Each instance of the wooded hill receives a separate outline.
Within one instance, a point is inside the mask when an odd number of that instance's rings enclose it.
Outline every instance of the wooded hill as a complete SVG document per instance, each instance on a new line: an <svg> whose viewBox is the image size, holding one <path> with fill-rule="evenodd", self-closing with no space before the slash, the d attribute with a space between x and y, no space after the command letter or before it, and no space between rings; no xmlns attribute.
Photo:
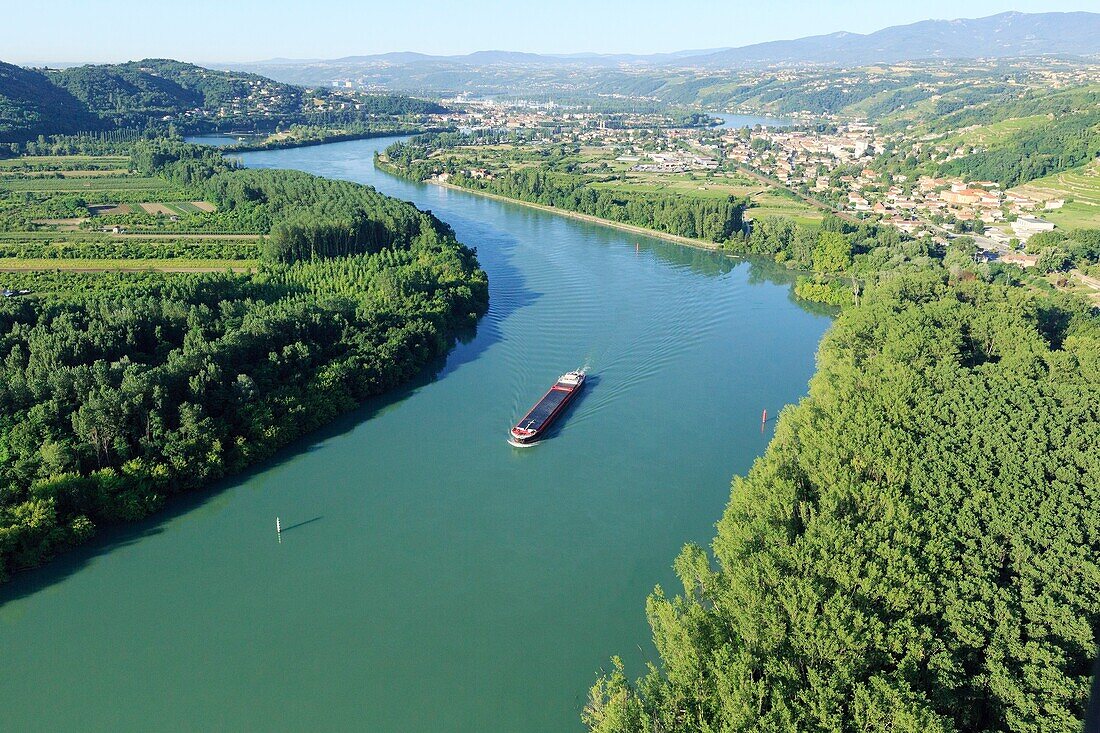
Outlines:
<svg viewBox="0 0 1100 733"><path fill-rule="evenodd" d="M0 63L0 143L20 142L42 135L67 134L171 124L182 130L245 129L271 130L276 126L298 123L351 123L379 116L421 115L445 111L436 103L395 94L369 95L347 90L309 89L281 83L255 74L215 70L171 60L150 59L142 61L110 65L89 65L60 70L36 70Z"/></svg>
<svg viewBox="0 0 1100 733"><path fill-rule="evenodd" d="M52 83L46 75L40 72L0 62L0 143L16 142L34 138L40 135L64 134L69 135L83 131L102 130L105 123L89 110L88 106L67 90Z"/></svg>

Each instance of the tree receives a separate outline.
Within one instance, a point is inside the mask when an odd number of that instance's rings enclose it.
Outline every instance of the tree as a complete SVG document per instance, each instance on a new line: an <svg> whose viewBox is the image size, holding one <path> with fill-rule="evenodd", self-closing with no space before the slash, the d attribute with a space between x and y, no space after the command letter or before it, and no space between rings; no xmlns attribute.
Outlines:
<svg viewBox="0 0 1100 733"><path fill-rule="evenodd" d="M1100 427L1100 321L1081 301L970 281L948 284L945 272L893 277L867 292L860 307L845 310L822 342L808 398L782 412L768 451L734 484L711 551L688 545L675 563L683 594L670 598L658 587L645 608L661 663L631 685L619 663L594 686L583 719L593 731L819 730L824 731L1080 731L1100 629L1100 538L1092 529L1100 523Z"/></svg>
<svg viewBox="0 0 1100 733"><path fill-rule="evenodd" d="M819 236L813 255L813 269L822 272L838 272L846 270L851 264L852 247L846 236L838 232L822 231Z"/></svg>

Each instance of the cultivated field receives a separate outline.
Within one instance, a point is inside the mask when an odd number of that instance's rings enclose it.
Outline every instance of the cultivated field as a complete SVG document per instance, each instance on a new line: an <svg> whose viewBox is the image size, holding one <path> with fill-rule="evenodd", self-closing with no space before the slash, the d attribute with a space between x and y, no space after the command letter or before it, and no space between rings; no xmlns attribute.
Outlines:
<svg viewBox="0 0 1100 733"><path fill-rule="evenodd" d="M230 270L243 271L254 269L257 264L255 260L195 260L173 259L65 259L43 258L0 258L0 272L39 271L52 271L57 270L81 272L137 272L149 270L165 272L214 272Z"/></svg>
<svg viewBox="0 0 1100 733"><path fill-rule="evenodd" d="M124 171L129 159L116 156L41 156L0 161L0 224L0 272L72 272L131 271L194 272L253 269L259 260L259 235L252 232L228 233L210 215L216 216L216 205L191 196L195 192L157 177L132 176ZM77 178L57 178L58 173L73 172L95 175Z"/></svg>
<svg viewBox="0 0 1100 733"><path fill-rule="evenodd" d="M0 179L0 191L6 190L14 192L72 192L95 191L141 191L163 189L170 185L161 178L134 176L104 176L93 178L10 178Z"/></svg>
<svg viewBox="0 0 1100 733"><path fill-rule="evenodd" d="M28 156L6 159L0 159L0 173L51 170L63 171L68 170L80 170L84 171L101 170L127 170L131 160L125 156L104 156L74 155L72 156Z"/></svg>
<svg viewBox="0 0 1100 733"><path fill-rule="evenodd" d="M1100 227L1100 161L1095 161L1088 165L1036 180L1013 190L1038 199L1066 199L1064 208L1043 212L1043 217L1066 229Z"/></svg>
<svg viewBox="0 0 1100 733"><path fill-rule="evenodd" d="M1034 115L1026 117L1009 119L986 125L978 126L963 130L941 140L936 144L945 145L962 145L987 148L994 147L1018 134L1049 123L1051 118L1047 115Z"/></svg>

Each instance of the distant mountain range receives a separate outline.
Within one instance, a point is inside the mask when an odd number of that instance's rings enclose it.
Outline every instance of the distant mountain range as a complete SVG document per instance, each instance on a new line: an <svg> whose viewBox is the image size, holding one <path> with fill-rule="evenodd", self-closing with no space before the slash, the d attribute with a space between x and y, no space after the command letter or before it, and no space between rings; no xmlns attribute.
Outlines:
<svg viewBox="0 0 1100 733"><path fill-rule="evenodd" d="M724 50L679 60L679 64L709 68L738 68L784 64L860 65L943 58L997 58L1048 55L1087 55L1100 53L1100 14L1084 12L1031 14L1008 12L980 19L932 20L887 28L867 35L843 32L786 41L777 41Z"/></svg>
<svg viewBox="0 0 1100 733"><path fill-rule="evenodd" d="M643 65L716 69L739 69L786 65L820 65L849 66L943 58L1002 58L1044 55L1077 56L1100 54L1100 13L1079 12L1061 13L1031 13L1009 12L978 19L930 20L885 29L869 34L841 32L792 40L775 41L734 48L695 50L656 54L542 54L494 50L454 56L437 56L413 52L397 52L322 60L273 59L232 67L259 70L269 67L330 66L345 68L357 66L405 66L420 65L473 67L482 66L604 66Z"/></svg>

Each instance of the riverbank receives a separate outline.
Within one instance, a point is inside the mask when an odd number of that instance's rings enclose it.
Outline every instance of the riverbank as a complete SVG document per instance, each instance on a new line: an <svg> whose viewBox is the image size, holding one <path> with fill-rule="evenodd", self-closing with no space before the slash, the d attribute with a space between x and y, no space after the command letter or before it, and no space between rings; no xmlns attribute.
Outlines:
<svg viewBox="0 0 1100 733"><path fill-rule="evenodd" d="M717 252L723 251L722 246L713 242L680 236L638 226L559 208L515 199L492 193L460 186L433 178L424 181L442 187L467 192L504 202L516 204L577 220L600 225L635 234L655 237L687 246ZM386 170L393 170L387 166Z"/></svg>
<svg viewBox="0 0 1100 733"><path fill-rule="evenodd" d="M454 184L433 177L423 181L444 188L471 193L487 198L536 209L571 219L604 226L626 232L658 238L688 247L720 253L732 258L744 259L745 255L726 250L722 245L704 240L685 237L546 205L529 202ZM843 307L847 302L838 302L837 292L835 288L822 289L828 282L845 279L843 275L805 270L795 270L803 275L794 289L796 296L804 300L833 307ZM380 170L402 178L407 178L383 156L379 156L374 163ZM815 276L814 282L809 279L810 275Z"/></svg>
<svg viewBox="0 0 1100 733"><path fill-rule="evenodd" d="M667 233L648 228L616 221L546 205L520 200L481 190L459 186L433 177L422 181L445 188L474 194L498 201L520 205L580 221L596 224L631 233L658 238L693 248L717 252L725 251L719 243ZM378 155L374 161L378 169L401 178L408 179L385 155Z"/></svg>

